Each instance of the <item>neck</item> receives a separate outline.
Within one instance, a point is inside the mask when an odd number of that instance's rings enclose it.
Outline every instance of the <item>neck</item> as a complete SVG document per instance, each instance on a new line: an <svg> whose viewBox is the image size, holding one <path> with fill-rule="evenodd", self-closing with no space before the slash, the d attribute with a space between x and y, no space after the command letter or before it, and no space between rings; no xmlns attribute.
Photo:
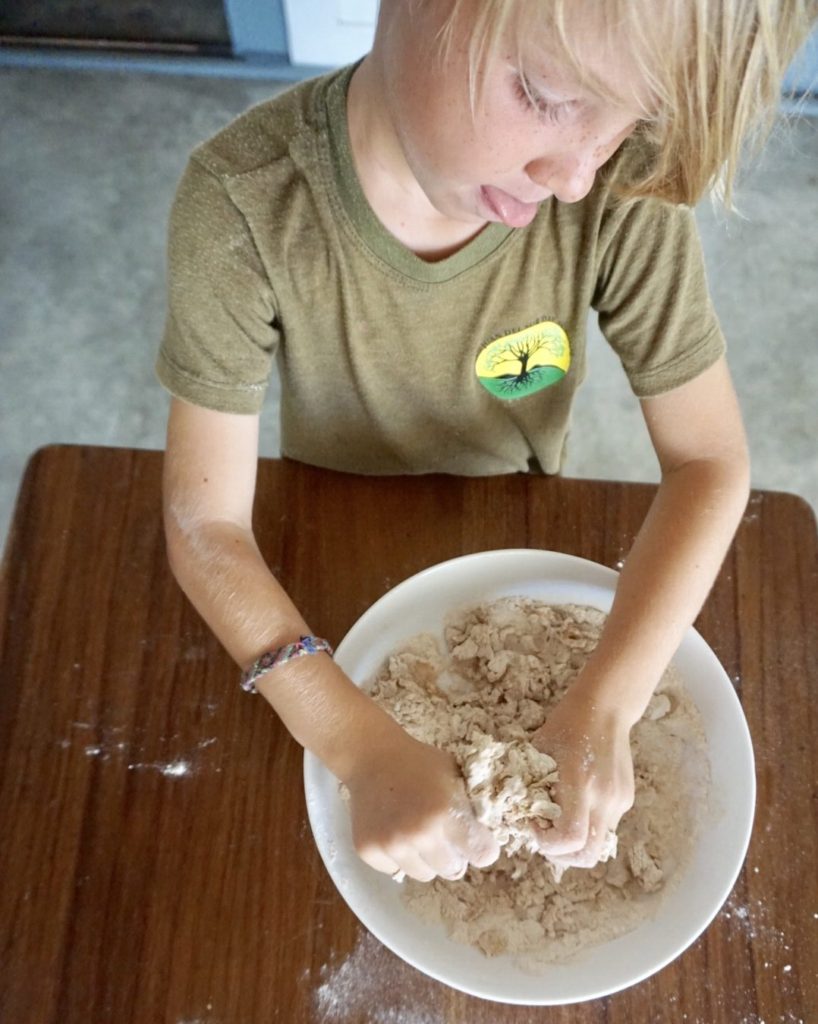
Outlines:
<svg viewBox="0 0 818 1024"><path fill-rule="evenodd" d="M353 74L348 90L347 113L350 142L355 166L368 199L370 193L390 193L406 204L411 204L414 213L422 212L427 217L439 216L429 202L411 171L384 101L386 90L376 56L372 53L366 57Z"/></svg>
<svg viewBox="0 0 818 1024"><path fill-rule="evenodd" d="M455 252L481 231L483 227L454 220L442 214L431 203L412 172L385 102L386 90L377 54L374 50L356 69L350 82L347 100L348 129L353 161L361 187L369 204L380 221L397 239L422 258L432 261L442 259Z"/></svg>

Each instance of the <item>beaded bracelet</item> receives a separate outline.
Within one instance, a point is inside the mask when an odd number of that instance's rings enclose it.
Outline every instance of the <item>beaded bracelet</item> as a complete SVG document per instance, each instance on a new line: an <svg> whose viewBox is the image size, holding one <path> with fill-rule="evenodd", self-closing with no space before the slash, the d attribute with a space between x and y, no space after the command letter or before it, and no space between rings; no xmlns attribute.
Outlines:
<svg viewBox="0 0 818 1024"><path fill-rule="evenodd" d="M264 654L247 670L242 674L241 687L247 692L253 693L257 692L255 681L261 676L269 672L275 667L293 659L306 655L327 652L332 658L333 650L328 641L314 636L300 636L298 641L290 643Z"/></svg>

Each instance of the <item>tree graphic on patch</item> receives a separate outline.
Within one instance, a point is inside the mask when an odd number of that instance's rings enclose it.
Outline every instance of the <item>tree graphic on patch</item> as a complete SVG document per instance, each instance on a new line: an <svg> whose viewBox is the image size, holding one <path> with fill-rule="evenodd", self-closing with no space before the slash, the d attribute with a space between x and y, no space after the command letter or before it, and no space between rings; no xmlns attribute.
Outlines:
<svg viewBox="0 0 818 1024"><path fill-rule="evenodd" d="M482 349L476 360L475 369L479 382L495 397L512 400L528 396L560 381L565 375L570 365L571 354L567 335L560 325L552 321L542 321L521 330L493 340Z"/></svg>

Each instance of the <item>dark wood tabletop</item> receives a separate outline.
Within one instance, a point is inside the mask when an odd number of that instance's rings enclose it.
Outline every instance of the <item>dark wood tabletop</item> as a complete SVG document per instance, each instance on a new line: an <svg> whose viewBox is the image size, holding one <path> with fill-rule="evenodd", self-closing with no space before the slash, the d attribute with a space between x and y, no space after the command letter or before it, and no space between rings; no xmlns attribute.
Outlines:
<svg viewBox="0 0 818 1024"><path fill-rule="evenodd" d="M733 893L713 924L681 957L649 980L609 998L562 1008L507 1007L464 995L418 973L370 936L342 901L320 861L307 822L301 775L302 753L266 703L239 690L237 669L186 600L167 567L160 512L161 452L58 445L39 451L28 464L7 544L0 581L0 1021L4 1024L300 1024L429 1024L527 1022L569 1024L818 1024L818 538L811 507L793 495L755 491L722 571L697 625L736 685L754 739L758 779L757 815L748 858ZM482 549L527 547L560 550L614 567L626 555L655 491L654 486L516 475L475 479L444 477L367 478L324 471L285 461L260 461L255 527L262 552L315 631L337 643L359 615L395 583L436 562Z"/></svg>

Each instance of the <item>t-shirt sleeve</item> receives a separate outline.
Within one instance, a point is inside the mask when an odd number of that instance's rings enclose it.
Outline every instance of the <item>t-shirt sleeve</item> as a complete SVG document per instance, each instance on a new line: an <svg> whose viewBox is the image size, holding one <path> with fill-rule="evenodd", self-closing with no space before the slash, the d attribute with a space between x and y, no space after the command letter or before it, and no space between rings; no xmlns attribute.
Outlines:
<svg viewBox="0 0 818 1024"><path fill-rule="evenodd" d="M621 361L634 393L640 398L658 395L688 382L710 367L725 352L725 341L708 291L699 236L692 209L651 199L634 200L614 208L602 225L594 306L598 311L600 328Z"/></svg>
<svg viewBox="0 0 818 1024"><path fill-rule="evenodd" d="M230 196L224 182L192 156L178 186L170 214L168 236L168 303L164 332L156 365L157 378L172 394L191 403L218 411L245 414L259 413L263 403L278 342L274 293L246 220Z"/></svg>

